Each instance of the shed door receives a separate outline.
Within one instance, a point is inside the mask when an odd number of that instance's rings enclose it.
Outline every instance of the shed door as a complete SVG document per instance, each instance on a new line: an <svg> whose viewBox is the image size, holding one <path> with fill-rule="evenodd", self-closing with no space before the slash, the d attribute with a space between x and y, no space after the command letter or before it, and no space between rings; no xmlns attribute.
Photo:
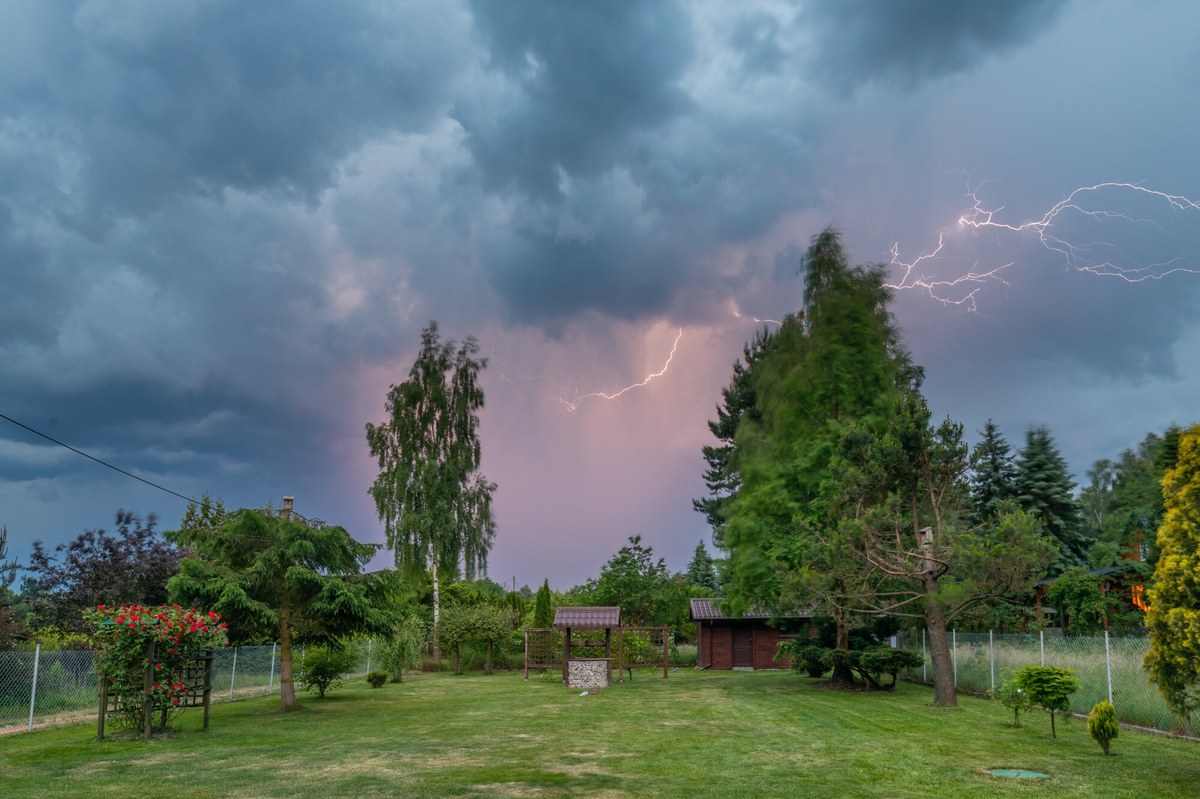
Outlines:
<svg viewBox="0 0 1200 799"><path fill-rule="evenodd" d="M748 626L738 625L732 629L732 664L734 668L753 668L752 651L752 631Z"/></svg>

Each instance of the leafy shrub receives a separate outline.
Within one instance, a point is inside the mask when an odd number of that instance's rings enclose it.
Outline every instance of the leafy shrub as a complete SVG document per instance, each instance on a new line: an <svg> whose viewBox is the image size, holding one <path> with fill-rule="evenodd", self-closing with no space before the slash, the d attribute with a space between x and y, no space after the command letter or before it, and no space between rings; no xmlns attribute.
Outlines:
<svg viewBox="0 0 1200 799"><path fill-rule="evenodd" d="M1087 726L1090 734L1100 745L1105 755L1110 754L1110 742L1119 735L1119 726L1114 706L1106 700L1102 700L1094 706L1087 719Z"/></svg>
<svg viewBox="0 0 1200 799"><path fill-rule="evenodd" d="M775 659L780 660L786 657L790 659L792 669L797 672L803 671L811 678L821 678L829 669L828 650L824 647L804 642L798 639L793 639L780 642L777 647Z"/></svg>
<svg viewBox="0 0 1200 799"><path fill-rule="evenodd" d="M1055 712L1069 709L1069 696L1079 689L1079 684L1072 669L1043 666L1026 666L1013 675L1017 685L1029 695L1032 702L1041 706L1051 713L1051 721L1052 737L1056 737L1055 722Z"/></svg>
<svg viewBox="0 0 1200 799"><path fill-rule="evenodd" d="M322 699L328 691L341 685L344 679L357 665L358 655L354 649L342 646L314 646L305 650L300 666L298 677L307 691L316 690Z"/></svg>
<svg viewBox="0 0 1200 799"><path fill-rule="evenodd" d="M388 681L388 674L386 671L378 670L373 670L366 675L367 682L374 688L380 688Z"/></svg>
<svg viewBox="0 0 1200 799"><path fill-rule="evenodd" d="M186 685L187 666L192 660L210 650L224 647L227 642L226 624L216 612L205 613L175 605L152 607L129 605L117 607L100 605L82 611L85 622L93 627L96 643L95 668L101 678L109 681L109 691L120 697L116 720L118 725L134 731L142 727L145 701L150 699L153 714L152 731L164 731L194 686ZM152 688L146 689L148 671L153 673Z"/></svg>
<svg viewBox="0 0 1200 799"><path fill-rule="evenodd" d="M999 689L993 694L993 698L998 700L1006 707L1012 710L1014 714L1014 726L1020 727L1020 713L1033 707L1034 703L1030 695L1019 683L1015 677L1009 677L1003 681Z"/></svg>
<svg viewBox="0 0 1200 799"><path fill-rule="evenodd" d="M891 690L895 687L899 671L919 667L923 662L922 656L913 651L885 646L877 646L857 653L857 665L853 666L855 670L871 688ZM880 680L884 674L891 676L888 685L882 685Z"/></svg>
<svg viewBox="0 0 1200 799"><path fill-rule="evenodd" d="M415 614L410 613L397 623L390 639L384 641L382 648L382 658L384 669L390 673L392 681L401 682L404 671L420 669L422 665L422 657L430 642L430 630L426 622Z"/></svg>

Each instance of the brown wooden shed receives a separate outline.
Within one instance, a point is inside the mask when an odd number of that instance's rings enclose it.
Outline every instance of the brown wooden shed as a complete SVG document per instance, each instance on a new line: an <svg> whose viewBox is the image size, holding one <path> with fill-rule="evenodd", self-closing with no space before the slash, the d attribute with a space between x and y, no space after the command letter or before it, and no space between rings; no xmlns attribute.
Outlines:
<svg viewBox="0 0 1200 799"><path fill-rule="evenodd" d="M740 616L734 616L724 612L718 607L718 600L709 598L690 599L690 617L697 625L698 667L702 669L741 670L789 668L788 659L774 660L777 646L780 641L799 636L811 636L811 616L798 614L784 617L774 616L770 613L750 611Z"/></svg>

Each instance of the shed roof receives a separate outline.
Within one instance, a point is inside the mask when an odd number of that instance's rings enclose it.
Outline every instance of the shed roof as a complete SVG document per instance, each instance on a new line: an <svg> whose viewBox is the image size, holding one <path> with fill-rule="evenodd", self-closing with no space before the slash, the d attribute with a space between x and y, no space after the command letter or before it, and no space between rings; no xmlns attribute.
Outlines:
<svg viewBox="0 0 1200 799"><path fill-rule="evenodd" d="M690 602L690 615L692 620L697 621L754 620L765 620L775 618L786 618L790 619L805 618L811 618L812 614L808 611L797 611L785 614L778 614L758 609L749 609L741 615L732 615L721 610L718 605L720 600L712 598L692 598Z"/></svg>
<svg viewBox="0 0 1200 799"><path fill-rule="evenodd" d="M586 629L596 629L620 626L620 607L591 606L580 606L576 607L556 607L553 626Z"/></svg>

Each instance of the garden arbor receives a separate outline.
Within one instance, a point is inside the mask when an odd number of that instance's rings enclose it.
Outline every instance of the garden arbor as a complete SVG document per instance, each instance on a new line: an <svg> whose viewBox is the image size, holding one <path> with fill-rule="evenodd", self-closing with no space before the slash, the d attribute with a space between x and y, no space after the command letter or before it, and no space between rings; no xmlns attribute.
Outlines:
<svg viewBox="0 0 1200 799"><path fill-rule="evenodd" d="M639 667L662 668L664 680L668 677L670 631L668 627L620 627L621 608L616 606L579 607L557 607L552 628L526 628L525 633L525 679L531 668L561 668L564 683L572 687L598 687L610 684L614 660L622 680L624 671ZM615 643L616 657L612 654Z"/></svg>

